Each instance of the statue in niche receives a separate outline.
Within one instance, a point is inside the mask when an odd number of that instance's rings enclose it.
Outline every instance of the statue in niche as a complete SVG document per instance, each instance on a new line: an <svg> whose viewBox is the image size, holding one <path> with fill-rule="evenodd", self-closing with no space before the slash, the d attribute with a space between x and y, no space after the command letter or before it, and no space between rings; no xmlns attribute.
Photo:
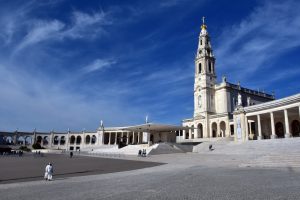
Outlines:
<svg viewBox="0 0 300 200"><path fill-rule="evenodd" d="M237 139L241 139L242 137L241 122L240 117L238 117L236 118L237 122Z"/></svg>
<svg viewBox="0 0 300 200"><path fill-rule="evenodd" d="M249 97L247 97L247 106L250 106L251 104L251 98Z"/></svg>
<svg viewBox="0 0 300 200"><path fill-rule="evenodd" d="M242 97L240 93L238 93L238 106L242 106Z"/></svg>
<svg viewBox="0 0 300 200"><path fill-rule="evenodd" d="M201 108L202 104L201 99L201 95L199 95L198 98L198 107Z"/></svg>

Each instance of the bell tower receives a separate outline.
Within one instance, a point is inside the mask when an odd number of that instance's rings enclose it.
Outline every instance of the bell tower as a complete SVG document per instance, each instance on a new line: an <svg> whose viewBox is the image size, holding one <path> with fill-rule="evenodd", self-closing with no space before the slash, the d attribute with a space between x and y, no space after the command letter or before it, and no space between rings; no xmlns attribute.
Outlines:
<svg viewBox="0 0 300 200"><path fill-rule="evenodd" d="M205 23L205 16L202 19L203 22L201 26L201 31L199 37L198 47L195 60L195 70L194 93L194 117L202 115L202 116L211 113L215 113L215 89L214 91L216 81L215 64L215 59L213 53L212 46L211 48L210 38L207 30L207 26Z"/></svg>

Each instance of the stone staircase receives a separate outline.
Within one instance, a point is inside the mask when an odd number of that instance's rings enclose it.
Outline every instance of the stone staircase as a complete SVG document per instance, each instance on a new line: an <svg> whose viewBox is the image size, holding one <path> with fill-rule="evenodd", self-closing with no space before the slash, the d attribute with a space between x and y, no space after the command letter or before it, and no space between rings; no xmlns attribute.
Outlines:
<svg viewBox="0 0 300 200"><path fill-rule="evenodd" d="M141 150L146 149L147 156L148 155L166 154L175 153L184 153L185 151L177 147L176 145L167 143L158 143L160 144L155 144L149 147L147 144L133 145L129 145L119 149L118 148L117 146L110 146L102 147L95 149L87 151L86 152L90 154L99 155L134 155L138 156L138 151Z"/></svg>
<svg viewBox="0 0 300 200"><path fill-rule="evenodd" d="M265 167L269 168L278 167L290 168L288 167L296 168L294 167L300 168L300 138L284 138L286 139L263 140L259 140L243 142L240 143L236 142L205 142L195 146L193 150L198 153L203 154L218 155L231 156L238 156L237 158L241 159L240 167ZM208 148L211 143L214 150L210 152Z"/></svg>
<svg viewBox="0 0 300 200"><path fill-rule="evenodd" d="M264 167L268 168L273 167L298 167L299 169L300 165L300 156L299 154L291 153L293 154L281 155L271 155L261 156L257 158L241 164L238 166L243 167Z"/></svg>
<svg viewBox="0 0 300 200"><path fill-rule="evenodd" d="M258 155L262 155L283 154L283 155L295 153L295 154L300 153L300 138L284 138L286 139L263 140L258 140L243 142L227 142L223 141L209 142L204 142L198 145L193 148L193 152L204 153L208 152L215 154L226 154L230 155L237 154L243 154L250 155L248 154ZM209 145L212 144L214 151L209 151Z"/></svg>
<svg viewBox="0 0 300 200"><path fill-rule="evenodd" d="M166 143L160 143L156 145L158 146L157 147L152 149L149 153L151 155L165 154L180 153L184 153L184 151L180 149L175 147L174 145Z"/></svg>

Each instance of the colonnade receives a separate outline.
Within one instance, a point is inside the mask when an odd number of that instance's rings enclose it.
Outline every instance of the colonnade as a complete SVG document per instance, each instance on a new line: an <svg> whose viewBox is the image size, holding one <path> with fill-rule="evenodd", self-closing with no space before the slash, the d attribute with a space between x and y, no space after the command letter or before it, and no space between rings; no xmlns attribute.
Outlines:
<svg viewBox="0 0 300 200"><path fill-rule="evenodd" d="M111 131L113 132L104 132L103 135L102 145L116 145L120 143L120 142L124 142L126 145L131 144L142 144L143 142L143 133L141 132L127 132L129 131L124 132L114 131L116 132Z"/></svg>
<svg viewBox="0 0 300 200"><path fill-rule="evenodd" d="M247 134L246 140L251 139L265 139L286 138L300 136L300 106L293 106L295 107L278 108L270 110L261 111L261 112L246 113L246 136ZM251 138L254 136L256 138ZM292 127L292 132L291 130Z"/></svg>

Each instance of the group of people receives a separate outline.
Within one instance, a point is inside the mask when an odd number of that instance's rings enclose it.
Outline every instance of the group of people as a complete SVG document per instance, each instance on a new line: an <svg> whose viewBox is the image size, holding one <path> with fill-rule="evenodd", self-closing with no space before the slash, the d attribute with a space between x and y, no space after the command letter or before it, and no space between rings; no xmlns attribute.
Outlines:
<svg viewBox="0 0 300 200"><path fill-rule="evenodd" d="M138 156L141 157L146 157L147 154L146 149L142 149L141 151L141 148L138 152Z"/></svg>
<svg viewBox="0 0 300 200"><path fill-rule="evenodd" d="M53 167L51 163L50 163L46 166L45 171L44 179L47 181L51 181L53 177Z"/></svg>

